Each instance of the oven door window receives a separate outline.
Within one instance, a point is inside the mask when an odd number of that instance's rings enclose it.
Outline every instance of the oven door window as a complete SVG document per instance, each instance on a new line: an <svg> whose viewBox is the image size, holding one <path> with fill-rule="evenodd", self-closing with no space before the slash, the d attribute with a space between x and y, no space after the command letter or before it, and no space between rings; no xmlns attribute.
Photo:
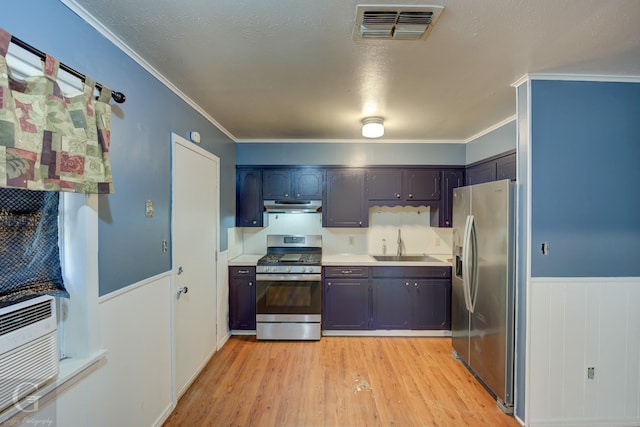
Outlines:
<svg viewBox="0 0 640 427"><path fill-rule="evenodd" d="M259 314L321 314L321 292L320 281L257 281L256 294L256 312Z"/></svg>

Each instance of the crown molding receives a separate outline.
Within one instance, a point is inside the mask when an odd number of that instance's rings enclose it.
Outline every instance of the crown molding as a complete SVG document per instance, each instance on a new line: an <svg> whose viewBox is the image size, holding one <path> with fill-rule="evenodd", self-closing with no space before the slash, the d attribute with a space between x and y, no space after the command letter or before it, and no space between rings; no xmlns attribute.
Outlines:
<svg viewBox="0 0 640 427"><path fill-rule="evenodd" d="M235 136L220 124L194 101L179 89L125 43L82 7L73 0L60 0L60 2L85 21L143 68L157 79L180 98L228 137L235 142L237 142Z"/></svg>

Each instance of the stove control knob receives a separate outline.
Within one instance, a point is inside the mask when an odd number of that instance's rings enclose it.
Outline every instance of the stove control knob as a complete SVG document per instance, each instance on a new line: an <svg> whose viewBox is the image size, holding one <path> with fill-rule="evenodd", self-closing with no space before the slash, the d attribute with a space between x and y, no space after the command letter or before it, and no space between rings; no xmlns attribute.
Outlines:
<svg viewBox="0 0 640 427"><path fill-rule="evenodd" d="M272 266L271 269L271 271L275 272L276 271L276 267L274 266Z"/></svg>
<svg viewBox="0 0 640 427"><path fill-rule="evenodd" d="M287 272L292 272L292 268L290 265L287 269Z"/></svg>

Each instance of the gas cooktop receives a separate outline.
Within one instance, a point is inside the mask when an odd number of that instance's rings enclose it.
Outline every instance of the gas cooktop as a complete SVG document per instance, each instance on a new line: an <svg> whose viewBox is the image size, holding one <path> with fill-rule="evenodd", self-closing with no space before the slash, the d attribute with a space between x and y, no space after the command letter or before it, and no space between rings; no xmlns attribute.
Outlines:
<svg viewBox="0 0 640 427"><path fill-rule="evenodd" d="M264 273L281 274L292 273L314 273L319 274L321 271L322 249L322 238L318 235L267 235L267 253L257 261L257 273Z"/></svg>
<svg viewBox="0 0 640 427"><path fill-rule="evenodd" d="M268 253L258 260L258 265L273 265L290 264L319 265L321 262L321 253Z"/></svg>

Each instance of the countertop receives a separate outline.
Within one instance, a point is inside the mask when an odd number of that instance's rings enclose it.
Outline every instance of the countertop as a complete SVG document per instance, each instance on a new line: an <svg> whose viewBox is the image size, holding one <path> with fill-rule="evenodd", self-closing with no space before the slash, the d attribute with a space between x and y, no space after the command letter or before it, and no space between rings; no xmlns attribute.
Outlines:
<svg viewBox="0 0 640 427"><path fill-rule="evenodd" d="M322 259L322 266L389 266L393 265L408 266L451 266L450 257L446 255L431 255L431 256L440 260L439 262L429 261L379 261L375 259L370 255L362 254L323 254Z"/></svg>
<svg viewBox="0 0 640 427"><path fill-rule="evenodd" d="M441 260L438 262L389 261L377 261L371 255L361 254L352 254L347 253L343 254L322 254L322 266L389 266L393 265L410 266L451 266L451 256L447 255L430 255ZM228 266L255 266L262 255L256 255L244 254L229 260Z"/></svg>
<svg viewBox="0 0 640 427"><path fill-rule="evenodd" d="M237 257L233 258L228 261L228 266L256 266L258 261L263 255L244 254Z"/></svg>

